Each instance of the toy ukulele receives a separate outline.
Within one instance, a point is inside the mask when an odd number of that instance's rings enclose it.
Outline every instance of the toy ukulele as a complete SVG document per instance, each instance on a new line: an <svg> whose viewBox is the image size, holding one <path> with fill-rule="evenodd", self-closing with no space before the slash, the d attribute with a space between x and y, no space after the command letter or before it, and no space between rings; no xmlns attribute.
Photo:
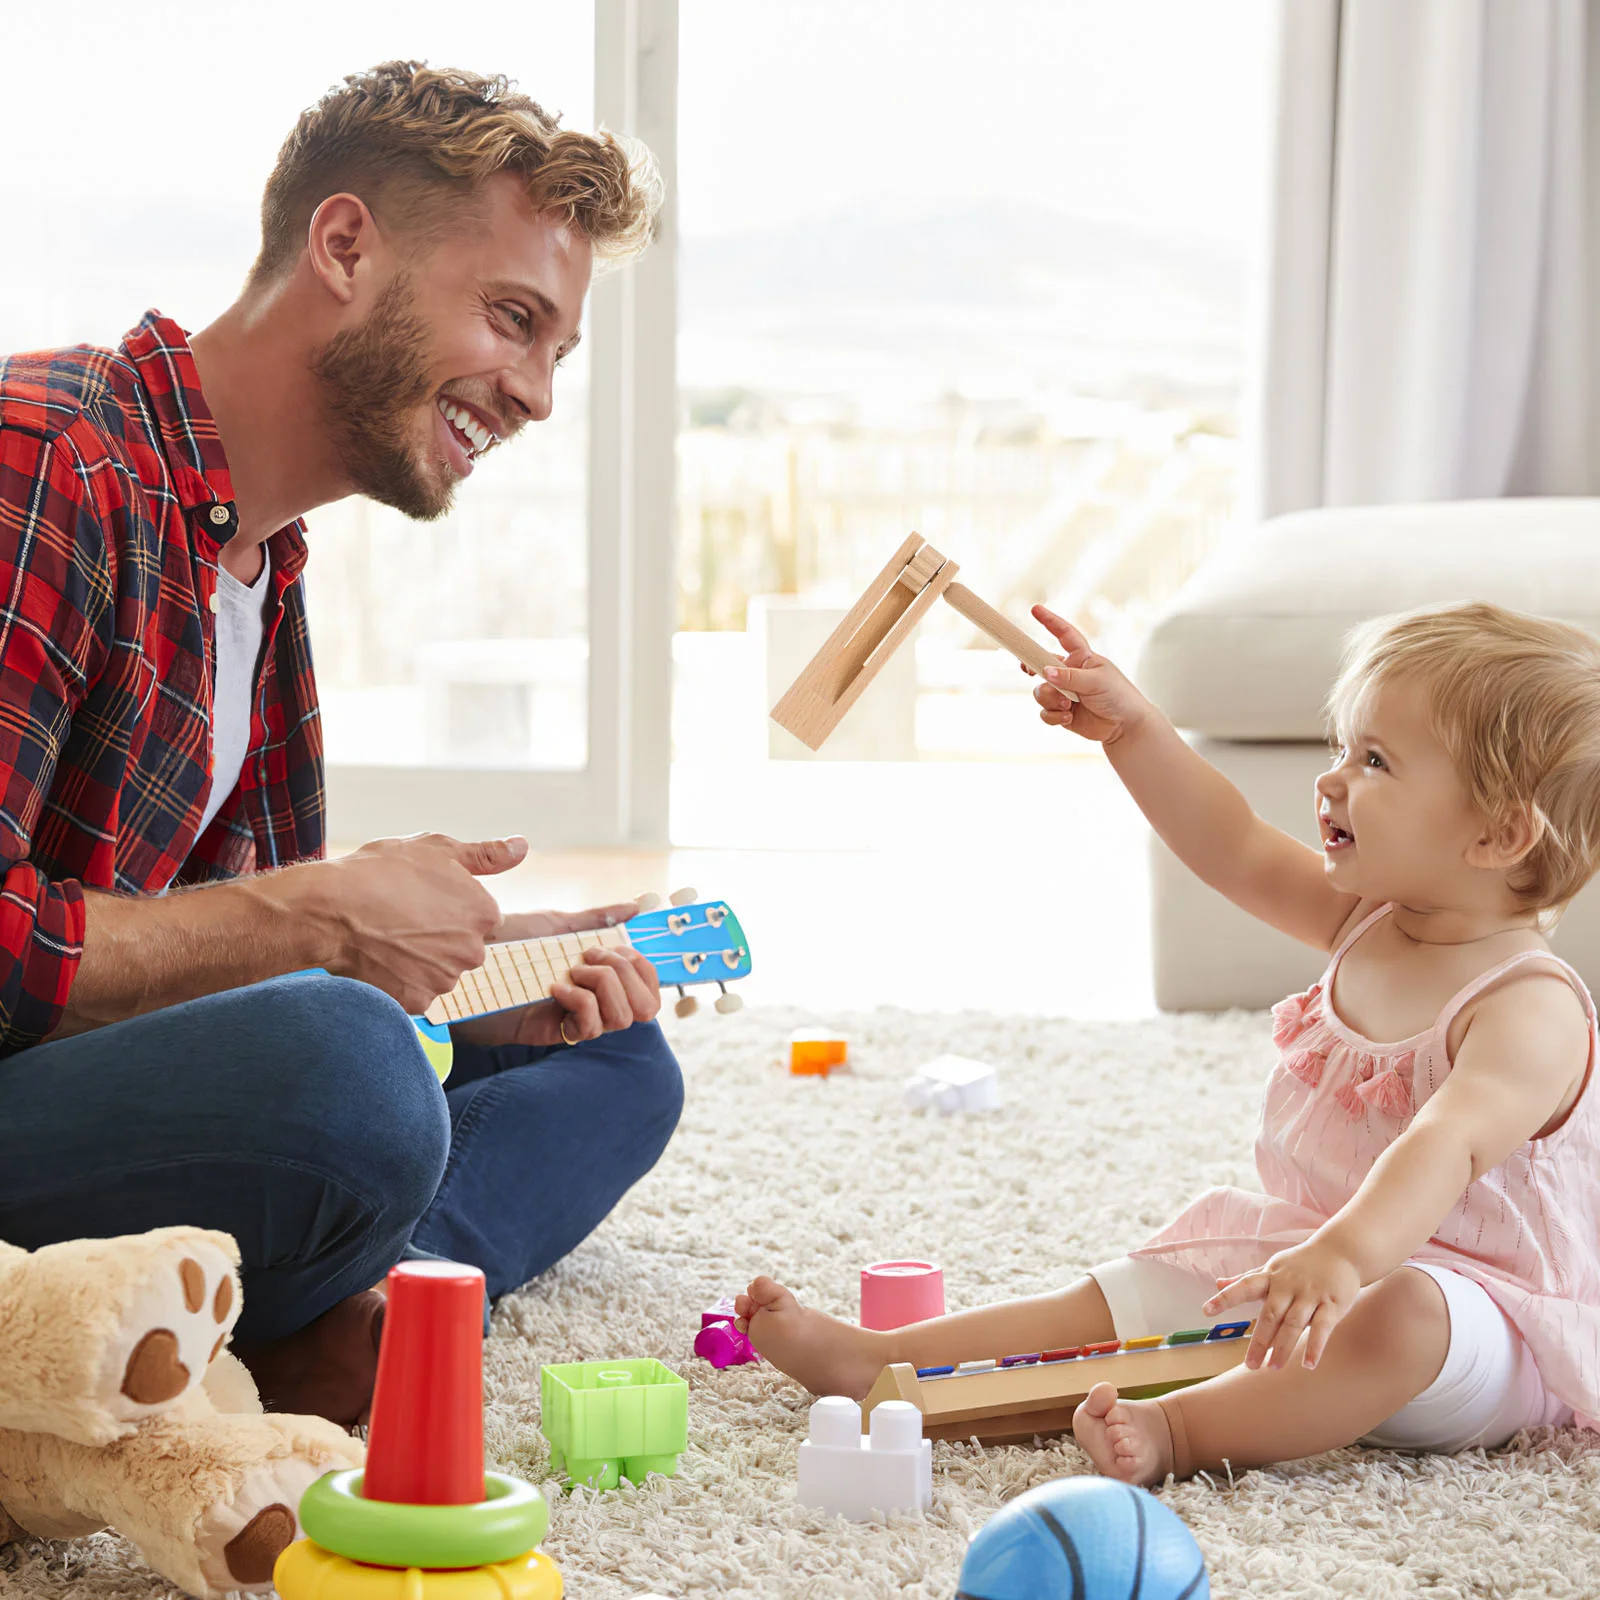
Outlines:
<svg viewBox="0 0 1600 1600"><path fill-rule="evenodd" d="M724 1014L740 1009L741 999L727 991L727 983L746 977L753 968L748 943L738 919L724 901L695 902L693 889L675 892L668 908L646 910L620 926L489 945L485 965L464 973L455 988L429 1005L424 1015L412 1017L426 1054L442 1082L448 1076L453 1059L448 1024L548 1000L553 983L563 980L588 949L633 946L652 963L663 987L679 989L676 1014L685 1017L697 1009L697 1000L684 992L688 987L713 983L721 990L714 1008Z"/></svg>

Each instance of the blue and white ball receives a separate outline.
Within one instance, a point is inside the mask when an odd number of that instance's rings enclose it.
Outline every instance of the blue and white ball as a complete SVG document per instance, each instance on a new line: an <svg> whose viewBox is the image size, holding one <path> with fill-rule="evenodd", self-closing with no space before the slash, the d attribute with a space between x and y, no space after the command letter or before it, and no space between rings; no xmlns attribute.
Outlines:
<svg viewBox="0 0 1600 1600"><path fill-rule="evenodd" d="M991 1518L970 1543L959 1576L956 1600L1209 1600L1210 1588L1203 1555L1186 1525L1174 1512L1146 1491L1103 1476L1075 1476L1055 1480L1024 1493Z"/></svg>

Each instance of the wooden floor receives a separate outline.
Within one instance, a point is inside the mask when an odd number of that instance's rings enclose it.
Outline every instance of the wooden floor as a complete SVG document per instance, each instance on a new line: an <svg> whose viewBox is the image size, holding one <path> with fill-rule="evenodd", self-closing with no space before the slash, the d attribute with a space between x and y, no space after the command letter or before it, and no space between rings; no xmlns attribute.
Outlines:
<svg viewBox="0 0 1600 1600"><path fill-rule="evenodd" d="M495 885L508 911L548 906L570 909L684 887L728 900L740 917L754 956L755 973L740 987L748 1003L795 1003L823 1013L889 1005L927 1011L983 1010L1092 1018L1126 1018L1153 1015L1147 905L1146 825L1103 759L1040 764L882 767L766 764L746 774L680 774L675 778L674 829L686 846L662 852L615 850L535 854ZM794 849L770 841L797 838Z"/></svg>

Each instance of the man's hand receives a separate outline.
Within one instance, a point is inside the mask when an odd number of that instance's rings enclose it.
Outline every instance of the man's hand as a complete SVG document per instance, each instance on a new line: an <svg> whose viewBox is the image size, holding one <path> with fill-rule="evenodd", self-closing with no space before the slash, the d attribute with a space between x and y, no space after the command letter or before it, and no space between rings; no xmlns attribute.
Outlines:
<svg viewBox="0 0 1600 1600"><path fill-rule="evenodd" d="M1359 1269L1337 1249L1314 1236L1301 1244L1276 1254L1257 1270L1219 1283L1219 1292L1202 1308L1207 1317L1252 1301L1263 1301L1244 1364L1251 1369L1260 1368L1270 1352L1272 1369L1286 1368L1303 1333L1307 1334L1303 1365L1308 1369L1316 1367L1334 1327L1350 1311L1362 1286Z"/></svg>
<svg viewBox="0 0 1600 1600"><path fill-rule="evenodd" d="M527 841L521 837L465 843L437 833L375 841L340 859L291 868L264 881L270 892L287 893L295 910L321 928L314 942L325 951L319 964L335 975L354 977L382 989L413 1014L422 1012L437 996L450 992L464 972L483 964L486 946L502 920L498 903L479 878L508 870L526 857Z"/></svg>
<svg viewBox="0 0 1600 1600"><path fill-rule="evenodd" d="M659 980L655 967L635 948L587 950L582 961L551 988L552 999L452 1026L454 1036L488 1047L507 1044L546 1046L592 1039L654 1018L660 1010ZM507 916L496 929L491 942L500 943L614 926L638 915L638 904L629 902L575 913L535 912Z"/></svg>

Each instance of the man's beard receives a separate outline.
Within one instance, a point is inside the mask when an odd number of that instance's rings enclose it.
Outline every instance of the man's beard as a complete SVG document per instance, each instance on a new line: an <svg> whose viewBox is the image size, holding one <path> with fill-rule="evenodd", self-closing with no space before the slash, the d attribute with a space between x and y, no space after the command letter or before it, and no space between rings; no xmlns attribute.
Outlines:
<svg viewBox="0 0 1600 1600"><path fill-rule="evenodd" d="M435 520L449 511L455 486L446 470L428 475L420 461L415 435L416 411L432 398L434 387L426 364L427 338L425 326L414 313L410 280L401 272L385 287L367 318L358 326L339 333L312 357L311 370L321 383L323 412L344 468L357 492L417 520Z"/></svg>

